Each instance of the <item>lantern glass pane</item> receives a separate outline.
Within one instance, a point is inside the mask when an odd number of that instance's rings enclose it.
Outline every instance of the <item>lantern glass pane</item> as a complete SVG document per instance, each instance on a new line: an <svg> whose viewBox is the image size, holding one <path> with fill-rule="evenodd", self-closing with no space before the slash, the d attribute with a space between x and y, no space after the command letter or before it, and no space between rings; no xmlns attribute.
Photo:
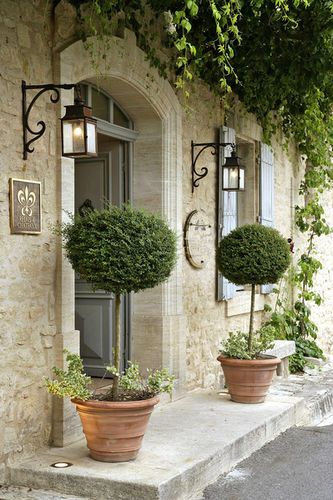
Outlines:
<svg viewBox="0 0 333 500"><path fill-rule="evenodd" d="M96 147L96 125L92 123L88 122L87 123L87 153L97 154Z"/></svg>
<svg viewBox="0 0 333 500"><path fill-rule="evenodd" d="M237 167L233 167L235 168L229 168L229 189L233 189L237 190L239 187L239 177L238 179L239 173L239 168Z"/></svg>
<svg viewBox="0 0 333 500"><path fill-rule="evenodd" d="M236 191L240 189L239 182L239 180L240 170L238 166L234 167L228 167L224 166L223 169L223 189L228 190L234 190ZM244 176L243 178L243 185L244 183Z"/></svg>
<svg viewBox="0 0 333 500"><path fill-rule="evenodd" d="M75 121L63 121L63 154L78 153L84 153L85 151L84 123L84 120L79 120Z"/></svg>
<svg viewBox="0 0 333 500"><path fill-rule="evenodd" d="M229 189L229 169L225 167L223 167L223 188L225 189Z"/></svg>
<svg viewBox="0 0 333 500"><path fill-rule="evenodd" d="M84 120L80 121L73 122L73 152L76 153L85 152L85 147L84 126Z"/></svg>
<svg viewBox="0 0 333 500"><path fill-rule="evenodd" d="M240 167L239 176L239 189L244 190L245 188L245 169L242 167Z"/></svg>
<svg viewBox="0 0 333 500"><path fill-rule="evenodd" d="M72 124L68 122L63 121L62 125L63 129L63 153L65 154L73 152L73 143Z"/></svg>

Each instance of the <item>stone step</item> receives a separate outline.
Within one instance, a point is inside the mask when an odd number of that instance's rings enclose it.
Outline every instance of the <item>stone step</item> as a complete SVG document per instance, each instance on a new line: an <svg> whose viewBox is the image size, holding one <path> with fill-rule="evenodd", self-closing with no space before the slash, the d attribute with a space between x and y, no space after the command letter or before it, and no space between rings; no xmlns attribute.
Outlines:
<svg viewBox="0 0 333 500"><path fill-rule="evenodd" d="M313 425L323 421L327 415L333 413L333 364L327 363L324 367L315 370L313 374L292 375L287 379L277 377L265 403L256 405L245 405L231 402L226 392L220 393L195 392L182 399L154 410L144 441L142 449L136 461L128 463L108 464L90 460L84 440L66 448L49 448L41 451L30 459L7 466L3 472L7 482L25 488L6 493L24 493L20 496L4 496L4 500L66 500L94 500L193 500L201 497L201 493L206 486L212 483L222 474L230 471L233 466L288 428L294 425ZM66 469L54 469L51 464L59 461L70 461L73 465ZM5 487L0 488L0 493L5 491ZM40 489L31 491L26 488Z"/></svg>
<svg viewBox="0 0 333 500"><path fill-rule="evenodd" d="M197 498L206 486L216 480L219 475L230 470L233 466L285 430L294 425L302 418L304 409L304 399L294 396L270 395L265 403L256 405L245 405L231 402L228 395L202 392L195 392L182 399L156 409L153 413L144 441L142 449L137 459L133 462L112 464L97 462L89 458L85 440L64 448L53 448L42 451L29 460L9 466L7 479L11 484L33 488L50 489L63 494L84 496L90 499L107 500L185 500ZM73 463L71 467L64 469L54 469L51 464L60 461L67 461Z"/></svg>

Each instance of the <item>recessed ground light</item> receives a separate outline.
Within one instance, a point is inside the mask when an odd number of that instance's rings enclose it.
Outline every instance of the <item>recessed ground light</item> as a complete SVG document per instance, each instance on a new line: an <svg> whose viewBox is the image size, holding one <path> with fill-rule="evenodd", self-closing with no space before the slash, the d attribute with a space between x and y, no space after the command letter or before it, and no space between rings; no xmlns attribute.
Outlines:
<svg viewBox="0 0 333 500"><path fill-rule="evenodd" d="M58 462L51 464L51 467L58 468L66 468L71 466L74 464L67 462Z"/></svg>

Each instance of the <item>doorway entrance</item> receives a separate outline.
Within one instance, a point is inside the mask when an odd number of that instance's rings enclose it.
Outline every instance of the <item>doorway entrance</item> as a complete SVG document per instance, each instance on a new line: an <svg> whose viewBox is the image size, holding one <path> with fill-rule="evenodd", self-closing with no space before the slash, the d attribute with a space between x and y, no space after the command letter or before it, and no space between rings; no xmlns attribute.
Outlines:
<svg viewBox="0 0 333 500"><path fill-rule="evenodd" d="M110 204L119 206L130 200L129 189L129 143L102 134L98 134L99 157L90 159L79 159L75 161L75 211L81 213L88 209L104 209ZM75 284L75 328L80 331L80 354L83 359L86 373L91 376L102 377L105 373L105 365L113 365L113 350L115 339L115 303L113 295L100 290L93 291L88 283L76 275ZM130 357L130 296L123 296L121 307L121 318L122 340L121 351L122 369L124 369L127 361Z"/></svg>

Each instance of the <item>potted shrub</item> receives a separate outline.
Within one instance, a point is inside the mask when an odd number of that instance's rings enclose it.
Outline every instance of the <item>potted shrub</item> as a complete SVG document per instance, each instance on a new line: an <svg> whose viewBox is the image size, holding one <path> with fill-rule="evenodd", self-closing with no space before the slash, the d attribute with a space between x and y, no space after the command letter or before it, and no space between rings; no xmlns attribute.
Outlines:
<svg viewBox="0 0 333 500"><path fill-rule="evenodd" d="M249 329L248 334L241 332L231 332L228 339L222 345L221 354L218 358L223 369L230 396L233 401L245 403L256 403L263 402L268 391L274 373L280 360L274 357L265 357L261 354L267 349L271 348L274 341L274 329L270 327L263 327L254 333L253 326L255 303L255 286L277 282L286 270L291 261L289 244L278 231L272 228L258 224L243 225L235 229L222 239L217 254L217 262L220 272L230 281L238 285L251 285L251 303Z"/></svg>
<svg viewBox="0 0 333 500"><path fill-rule="evenodd" d="M176 262L176 235L160 217L125 205L123 208L112 207L102 210L90 210L81 215L71 216L70 222L61 226L59 231L63 238L65 250L74 270L95 289L101 289L115 295L116 344L114 350L114 365L107 368L113 375L113 387L107 394L97 395L89 390L90 378L84 374L82 362L78 356L68 353L68 371L53 368L58 380L46 380L48 391L61 397L70 396L80 416L91 457L101 461L125 461L134 459L140 447L143 435L151 413L158 400L157 394L162 391L171 392L174 378L165 370L149 371L146 380L142 380L137 363L130 364L124 374L120 375L120 307L121 295L153 287L163 282L169 277Z"/></svg>

